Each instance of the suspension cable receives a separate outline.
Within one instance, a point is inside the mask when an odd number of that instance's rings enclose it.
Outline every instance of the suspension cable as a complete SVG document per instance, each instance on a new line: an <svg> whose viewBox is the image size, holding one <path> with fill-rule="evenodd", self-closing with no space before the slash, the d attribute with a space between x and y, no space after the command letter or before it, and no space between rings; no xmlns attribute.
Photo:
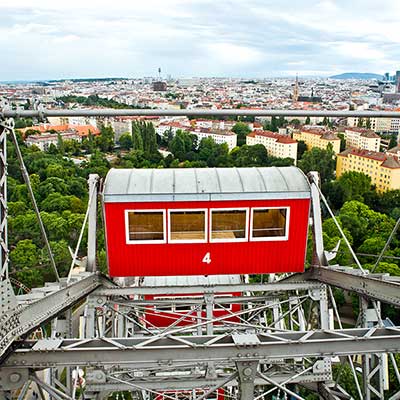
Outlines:
<svg viewBox="0 0 400 400"><path fill-rule="evenodd" d="M29 175L26 168L21 151L19 145L15 132L14 125L14 120L10 119L3 125L9 132L13 143L15 147L18 160L20 165L20 169L24 180L27 187L30 198L32 202L35 213L38 220L39 225L42 236L50 259L50 263L54 273L57 282L60 282L60 278L47 235L40 213L31 184Z"/></svg>

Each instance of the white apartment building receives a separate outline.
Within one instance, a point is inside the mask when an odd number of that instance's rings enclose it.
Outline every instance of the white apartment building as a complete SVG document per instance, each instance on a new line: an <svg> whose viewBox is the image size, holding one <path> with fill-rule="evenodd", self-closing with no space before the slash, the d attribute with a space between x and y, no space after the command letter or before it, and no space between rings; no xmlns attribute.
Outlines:
<svg viewBox="0 0 400 400"><path fill-rule="evenodd" d="M363 128L352 127L354 128L349 128L345 129L344 135L346 140L346 148L350 147L372 151L379 152L381 142L381 138L374 131Z"/></svg>
<svg viewBox="0 0 400 400"><path fill-rule="evenodd" d="M296 140L293 139L286 135L281 135L273 132L267 131L254 131L247 135L246 140L246 144L249 145L262 144L266 149L269 155L280 158L290 158L294 159L296 165L297 159L297 148L298 144Z"/></svg>
<svg viewBox="0 0 400 400"><path fill-rule="evenodd" d="M37 146L41 150L46 152L51 144L58 146L58 134L42 134L40 135L31 135L27 137L26 142L27 146L31 146L33 145ZM72 132L65 132L59 134L63 140L72 140L81 141L81 137L78 133Z"/></svg>
<svg viewBox="0 0 400 400"><path fill-rule="evenodd" d="M188 127L187 125L180 122L176 122L172 121L174 122L168 122L160 123L158 127L155 128L157 134L161 136L163 136L165 132L171 130L172 134L175 135L178 130L186 130L186 131L190 128L190 124Z"/></svg>
<svg viewBox="0 0 400 400"><path fill-rule="evenodd" d="M393 119L389 118L369 117L370 125L370 129L374 131L375 132L390 132L391 130L392 120ZM357 117L348 117L347 120L347 125L350 127L357 127L359 122L359 118ZM366 118L363 118L364 127L366 123Z"/></svg>
<svg viewBox="0 0 400 400"><path fill-rule="evenodd" d="M190 131L190 133L196 135L198 139L198 144L204 138L210 137L218 144L226 143L230 151L237 146L237 136L234 132L228 131L218 130L214 130L202 128L198 128Z"/></svg>

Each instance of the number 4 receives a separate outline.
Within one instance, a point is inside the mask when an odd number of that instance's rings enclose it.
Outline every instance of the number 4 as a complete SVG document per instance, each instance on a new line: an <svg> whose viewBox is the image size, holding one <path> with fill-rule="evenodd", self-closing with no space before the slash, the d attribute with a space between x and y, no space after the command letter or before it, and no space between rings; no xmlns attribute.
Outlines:
<svg viewBox="0 0 400 400"><path fill-rule="evenodd" d="M202 260L203 264L204 263L210 264L211 262L210 252L207 252Z"/></svg>

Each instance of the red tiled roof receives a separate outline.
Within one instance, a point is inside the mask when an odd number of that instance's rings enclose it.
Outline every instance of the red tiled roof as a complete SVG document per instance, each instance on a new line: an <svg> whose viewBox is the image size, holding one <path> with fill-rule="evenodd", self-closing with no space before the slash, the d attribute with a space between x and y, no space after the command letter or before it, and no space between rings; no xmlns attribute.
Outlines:
<svg viewBox="0 0 400 400"><path fill-rule="evenodd" d="M357 127L348 127L350 128L346 128L345 131L351 131L360 133L361 135L362 136L370 138L379 138L379 135L378 135L373 131L369 129Z"/></svg>
<svg viewBox="0 0 400 400"><path fill-rule="evenodd" d="M285 135L283 135L269 131L255 131L250 133L246 136L254 137L258 136L262 136L271 138L276 139L276 141L280 143L291 144L297 143L297 141Z"/></svg>
<svg viewBox="0 0 400 400"><path fill-rule="evenodd" d="M398 157L387 153L377 152L367 150L363 149L350 148L337 155L343 157L348 157L349 154L354 155L359 157L368 158L377 161L381 161L383 167L390 168L400 168L400 162Z"/></svg>
<svg viewBox="0 0 400 400"><path fill-rule="evenodd" d="M318 128L312 127L314 128L303 128L302 127L301 132L309 133L320 136L322 139L329 140L341 140L331 131L327 130L323 128Z"/></svg>
<svg viewBox="0 0 400 400"><path fill-rule="evenodd" d="M22 134L29 130L36 130L40 132L40 133L44 133L53 130L59 132L75 131L77 133L81 136L88 136L90 131L92 135L97 135L101 132L95 127L91 125L74 125L70 124L60 125L54 125L46 124L44 125L34 126L21 129Z"/></svg>

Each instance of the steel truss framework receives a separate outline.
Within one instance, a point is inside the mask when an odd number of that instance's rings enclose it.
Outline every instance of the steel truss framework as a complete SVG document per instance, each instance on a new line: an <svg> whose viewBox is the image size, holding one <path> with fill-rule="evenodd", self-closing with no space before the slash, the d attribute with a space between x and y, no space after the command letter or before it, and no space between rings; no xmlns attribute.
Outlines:
<svg viewBox="0 0 400 400"><path fill-rule="evenodd" d="M264 282L229 285L142 287L136 284L121 286L96 272L95 262L96 196L98 177L92 175L89 180L90 192L87 217L89 227L87 272L75 274L72 267L68 277L25 294L14 296L8 273L6 174L6 134L13 130L11 121L0 120L0 363L0 398L35 398L65 400L79 398L104 398L117 393L122 399L130 393L131 398L143 399L196 398L218 398L262 399L291 397L301 399L299 388L303 387L316 392L324 399L351 398L339 384L343 365L348 364L355 378L356 398L384 398L388 389L400 388L400 375L395 356L400 350L400 327L390 326L380 316L381 302L400 306L400 283L393 277L380 274L366 274L363 270L328 265L329 254L323 248L319 190L316 175L310 175L313 203L314 266L304 273ZM103 116L126 115L306 115L298 111L258 110L254 112L235 110L206 111L112 110L90 110L91 115ZM355 328L343 329L331 286L359 294L360 315ZM0 117L28 116L43 117L51 115L87 115L87 110L48 111L44 110L17 112L3 107ZM154 327L148 317L159 310L171 320L170 326ZM44 324L50 324L51 333L45 338L33 340L29 334ZM365 112L319 112L327 116L364 116ZM396 381L389 382L387 374L388 363L392 365ZM227 311L225 316L214 317L214 309ZM146 300L149 295L166 295L159 300ZM240 311L232 312L231 303L241 304ZM222 293L242 293L239 297L232 298ZM333 380L333 367L339 370L338 379ZM394 113L380 113L376 116L389 117ZM391 396L392 400L400 398L399 391ZM196 297L183 297L195 293Z"/></svg>

